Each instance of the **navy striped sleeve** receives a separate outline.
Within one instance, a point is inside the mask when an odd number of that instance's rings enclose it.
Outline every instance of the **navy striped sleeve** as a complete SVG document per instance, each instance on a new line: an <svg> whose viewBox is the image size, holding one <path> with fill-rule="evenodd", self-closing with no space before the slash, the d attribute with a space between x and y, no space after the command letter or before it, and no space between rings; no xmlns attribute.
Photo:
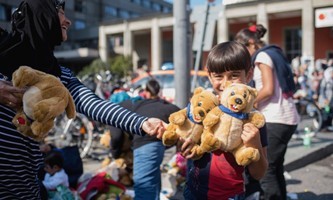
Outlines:
<svg viewBox="0 0 333 200"><path fill-rule="evenodd" d="M70 92L74 100L76 106L76 110L81 113L87 116L96 121L122 129L124 131L132 133L139 135L143 135L145 134L141 128L144 121L146 121L148 117L144 117L130 111L118 105L106 100L101 99L79 81L68 68L61 67L62 71L61 80Z"/></svg>

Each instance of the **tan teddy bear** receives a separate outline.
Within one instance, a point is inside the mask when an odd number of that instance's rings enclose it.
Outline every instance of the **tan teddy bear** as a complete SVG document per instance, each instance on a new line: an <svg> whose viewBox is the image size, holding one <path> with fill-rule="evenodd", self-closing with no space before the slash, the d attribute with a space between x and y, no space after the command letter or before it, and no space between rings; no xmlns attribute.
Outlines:
<svg viewBox="0 0 333 200"><path fill-rule="evenodd" d="M203 122L204 126L204 133L202 134L200 146L195 149L197 156L199 157L203 155L203 153L213 151L218 149L233 153L238 164L244 166L248 165L250 162L259 160L260 156L258 149L250 147L245 147L241 138L244 123L253 123L258 128L264 127L265 121L265 117L259 112L253 110L254 101L257 95L257 90L244 84L236 83L227 83L227 86L221 95L220 101L220 105L209 112Z"/></svg>
<svg viewBox="0 0 333 200"><path fill-rule="evenodd" d="M12 78L13 85L19 88L27 88L27 89L23 96L23 106L16 114L12 121L19 131L24 135L33 138L38 141L42 141L46 137L48 132L54 125L54 119L65 111L69 119L70 118L74 118L76 114L74 102L69 92L59 79L54 76L31 68L27 66L22 66L14 72Z"/></svg>
<svg viewBox="0 0 333 200"><path fill-rule="evenodd" d="M174 145L178 141L179 137L185 139L191 137L192 141L196 143L199 143L203 129L202 121L204 120L208 112L212 109L218 105L218 99L211 91L205 90L201 87L199 87L194 90L194 93L187 107L170 115L169 119L169 123L167 127L165 132L164 132L162 140L164 145L169 146Z"/></svg>

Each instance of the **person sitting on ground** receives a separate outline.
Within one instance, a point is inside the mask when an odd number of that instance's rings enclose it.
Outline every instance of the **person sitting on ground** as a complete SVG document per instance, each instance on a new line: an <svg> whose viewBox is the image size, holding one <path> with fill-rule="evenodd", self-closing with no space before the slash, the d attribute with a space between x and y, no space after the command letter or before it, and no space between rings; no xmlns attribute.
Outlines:
<svg viewBox="0 0 333 200"><path fill-rule="evenodd" d="M47 190L55 190L57 186L62 185L68 187L69 187L69 185L68 176L63 168L64 160L62 155L61 152L57 151L50 151L46 156L44 160L45 166L44 164L44 169L46 172L43 182L43 184Z"/></svg>

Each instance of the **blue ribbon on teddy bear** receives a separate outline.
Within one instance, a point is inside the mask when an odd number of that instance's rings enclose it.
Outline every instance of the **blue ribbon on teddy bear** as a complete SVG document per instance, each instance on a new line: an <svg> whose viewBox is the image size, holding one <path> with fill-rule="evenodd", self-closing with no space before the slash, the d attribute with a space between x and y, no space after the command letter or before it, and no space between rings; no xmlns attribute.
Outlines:
<svg viewBox="0 0 333 200"><path fill-rule="evenodd" d="M237 118L242 120L247 119L249 118L249 114L248 113L236 112L233 111L226 107L222 105L219 105L219 109L223 112L232 116L233 117Z"/></svg>
<svg viewBox="0 0 333 200"><path fill-rule="evenodd" d="M202 124L202 122L199 123L194 121L192 114L190 111L190 109L191 103L188 103L187 108L187 116L189 120L190 118L190 121L196 124Z"/></svg>

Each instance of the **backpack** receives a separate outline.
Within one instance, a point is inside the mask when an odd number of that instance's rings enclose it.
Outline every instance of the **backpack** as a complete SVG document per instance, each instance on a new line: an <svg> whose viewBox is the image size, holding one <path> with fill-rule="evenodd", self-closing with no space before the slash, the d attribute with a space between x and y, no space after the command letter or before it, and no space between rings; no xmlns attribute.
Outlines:
<svg viewBox="0 0 333 200"><path fill-rule="evenodd" d="M296 86L293 77L292 68L291 70L291 65L286 57L283 53L282 49L279 47L275 45L268 45L258 50L252 57L252 65L255 66L255 61L256 57L260 52L264 52L268 54L271 58L275 67L275 71L280 85L282 90L282 94L284 98L287 98L292 97L296 90Z"/></svg>

